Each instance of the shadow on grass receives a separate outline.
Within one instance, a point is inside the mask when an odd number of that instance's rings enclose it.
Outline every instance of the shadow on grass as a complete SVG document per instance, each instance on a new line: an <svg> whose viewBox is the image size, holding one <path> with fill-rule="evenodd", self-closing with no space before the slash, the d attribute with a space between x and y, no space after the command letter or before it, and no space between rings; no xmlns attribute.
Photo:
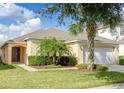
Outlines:
<svg viewBox="0 0 124 93"><path fill-rule="evenodd" d="M99 72L95 74L95 78L96 77L101 80L106 80L106 82L113 83L119 83L124 82L124 73L117 72L113 71L107 71L103 72Z"/></svg>
<svg viewBox="0 0 124 93"><path fill-rule="evenodd" d="M12 69L17 68L15 67L12 65L11 65L0 63L0 70L5 70Z"/></svg>

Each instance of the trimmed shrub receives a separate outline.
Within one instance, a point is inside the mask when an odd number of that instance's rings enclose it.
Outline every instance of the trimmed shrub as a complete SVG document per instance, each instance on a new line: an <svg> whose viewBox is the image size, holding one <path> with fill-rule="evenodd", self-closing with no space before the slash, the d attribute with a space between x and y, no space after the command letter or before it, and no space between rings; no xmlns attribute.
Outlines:
<svg viewBox="0 0 124 93"><path fill-rule="evenodd" d="M28 57L29 65L32 66L41 66L54 64L52 62L52 58L47 57L46 55L46 57L40 56L42 57L38 56L30 56ZM75 66L77 63L77 61L75 57L71 56L65 56L67 57L63 56L65 57L61 57L59 63L58 61L57 65L68 66Z"/></svg>
<svg viewBox="0 0 124 93"><path fill-rule="evenodd" d="M87 69L88 64L87 66L87 64L78 64L75 66L79 69Z"/></svg>
<svg viewBox="0 0 124 93"><path fill-rule="evenodd" d="M38 65L39 66L41 64L39 60L38 62L36 56L29 56L28 59L28 63L30 66L34 66ZM39 59L39 58L38 57L38 59Z"/></svg>
<svg viewBox="0 0 124 93"><path fill-rule="evenodd" d="M62 58L61 56L59 63L58 61L58 65L67 66L75 66L77 64L77 60L76 57L70 56L63 56Z"/></svg>
<svg viewBox="0 0 124 93"><path fill-rule="evenodd" d="M124 65L124 56L119 56L119 63L120 65Z"/></svg>
<svg viewBox="0 0 124 93"><path fill-rule="evenodd" d="M68 66L75 66L77 63L77 59L75 57L71 56L67 57L69 58Z"/></svg>
<svg viewBox="0 0 124 93"><path fill-rule="evenodd" d="M94 66L94 70L97 71L107 71L108 69L108 67L98 64L95 64Z"/></svg>
<svg viewBox="0 0 124 93"><path fill-rule="evenodd" d="M32 66L41 66L53 64L50 62L52 62L50 58L46 57L41 56L43 57L37 56L30 56L28 57L29 65Z"/></svg>

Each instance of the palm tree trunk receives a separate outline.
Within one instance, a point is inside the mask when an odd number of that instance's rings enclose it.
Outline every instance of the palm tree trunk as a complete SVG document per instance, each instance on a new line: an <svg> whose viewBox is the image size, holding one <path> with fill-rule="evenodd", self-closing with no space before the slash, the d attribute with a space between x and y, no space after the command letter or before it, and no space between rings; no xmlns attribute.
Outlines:
<svg viewBox="0 0 124 93"><path fill-rule="evenodd" d="M87 26L88 27L87 32L87 36L88 40L87 45L88 43L88 54L89 52L88 59L88 65L87 69L91 71L93 70L94 66L94 42L97 30L96 31L96 26L95 22L92 23Z"/></svg>
<svg viewBox="0 0 124 93"><path fill-rule="evenodd" d="M56 54L54 52L53 57L53 64L56 64Z"/></svg>

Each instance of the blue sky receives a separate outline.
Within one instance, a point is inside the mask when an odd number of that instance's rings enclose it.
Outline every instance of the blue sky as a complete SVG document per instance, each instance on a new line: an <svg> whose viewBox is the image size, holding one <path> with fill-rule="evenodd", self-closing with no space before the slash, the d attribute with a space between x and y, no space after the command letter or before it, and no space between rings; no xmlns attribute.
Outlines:
<svg viewBox="0 0 124 93"><path fill-rule="evenodd" d="M58 23L57 19L57 15L55 15L51 18L47 18L39 15L38 16L36 12L37 12L46 7L47 7L47 4L39 3L18 3L14 4L14 3L9 4L9 3L7 4L3 3L5 4L0 3L0 43L10 39L12 39L22 35L24 35L31 32L36 31L42 28L43 29L56 28L60 29L64 31L67 31L68 27L69 23L70 25L70 20L69 18L65 20L66 22L66 26L62 25L60 26Z"/></svg>
<svg viewBox="0 0 124 93"><path fill-rule="evenodd" d="M46 18L42 16L36 14L36 12L40 11L41 9L46 7L47 6L46 4L34 3L17 3L15 4L0 4L0 42L3 42L9 39L12 39L25 34L29 33L33 31L35 31L42 28L42 29L55 28L62 29L60 30L66 31L68 26L66 25L67 26L61 25L61 26L59 25L57 20L57 16L55 14L53 18ZM69 22L71 21L67 20L67 24L71 23Z"/></svg>

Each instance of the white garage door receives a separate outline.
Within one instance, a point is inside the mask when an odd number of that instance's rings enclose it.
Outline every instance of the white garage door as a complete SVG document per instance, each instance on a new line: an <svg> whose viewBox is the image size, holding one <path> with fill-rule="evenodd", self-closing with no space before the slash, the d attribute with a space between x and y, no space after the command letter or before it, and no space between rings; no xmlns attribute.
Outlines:
<svg viewBox="0 0 124 93"><path fill-rule="evenodd" d="M112 55L113 49L111 48L95 48L94 55L94 63L97 64L114 64L114 60L113 53ZM83 51L84 55L83 53L84 63L87 63L88 57L88 49L86 48L84 48L84 53Z"/></svg>

